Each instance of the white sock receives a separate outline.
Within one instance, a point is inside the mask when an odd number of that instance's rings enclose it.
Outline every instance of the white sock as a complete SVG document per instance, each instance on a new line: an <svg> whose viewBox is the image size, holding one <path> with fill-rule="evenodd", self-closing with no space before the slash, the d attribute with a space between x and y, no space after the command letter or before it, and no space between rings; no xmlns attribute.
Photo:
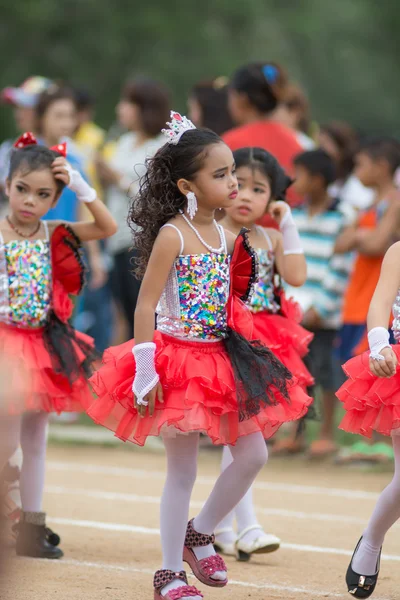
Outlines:
<svg viewBox="0 0 400 600"><path fill-rule="evenodd" d="M193 523L194 529L200 533L212 534L224 517L229 514L246 493L260 470L265 464L267 460L267 448L261 432L239 438L236 445L231 447L231 452L233 460L221 474L203 508ZM207 546L193 549L198 559L206 558L215 554L212 544ZM224 580L226 576L226 572L216 572L212 578Z"/></svg>
<svg viewBox="0 0 400 600"><path fill-rule="evenodd" d="M379 552L384 540L385 535L390 528L400 517L400 436L393 435L393 445L395 464L395 470L393 478L391 482L385 489L380 496L374 510L368 525L363 535L363 539L352 562L352 567L355 572L361 575L375 575Z"/></svg>
<svg viewBox="0 0 400 600"><path fill-rule="evenodd" d="M160 525L163 562L162 568L178 572L184 570L183 561L183 551L189 514L189 507L190 499L197 472L197 461L199 434L182 435L178 434L174 437L165 437L164 442L167 460L167 476L161 500L160 513ZM186 585L181 580L176 579L162 588L161 595L166 595L169 590L178 588ZM201 600L200 596L183 598L183 600Z"/></svg>
<svg viewBox="0 0 400 600"><path fill-rule="evenodd" d="M25 512L42 512L42 505L45 476L45 465L47 442L47 435L48 413L42 412L26 413L22 416L21 428L21 446L23 454L23 460L20 479L20 488L22 508Z"/></svg>

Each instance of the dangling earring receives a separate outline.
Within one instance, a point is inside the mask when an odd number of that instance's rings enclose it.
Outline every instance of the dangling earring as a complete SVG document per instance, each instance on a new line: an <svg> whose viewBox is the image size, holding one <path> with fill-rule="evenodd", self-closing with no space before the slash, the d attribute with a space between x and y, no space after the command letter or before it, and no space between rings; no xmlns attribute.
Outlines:
<svg viewBox="0 0 400 600"><path fill-rule="evenodd" d="M187 211L190 219L193 220L198 208L196 195L192 192L191 191L186 194L187 201Z"/></svg>

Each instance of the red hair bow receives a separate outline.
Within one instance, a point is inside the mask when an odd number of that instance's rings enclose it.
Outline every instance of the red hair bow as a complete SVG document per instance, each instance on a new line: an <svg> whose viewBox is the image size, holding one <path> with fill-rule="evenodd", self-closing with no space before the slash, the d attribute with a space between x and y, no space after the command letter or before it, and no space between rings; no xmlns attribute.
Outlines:
<svg viewBox="0 0 400 600"><path fill-rule="evenodd" d="M19 149L32 145L37 145L37 141L33 134L31 132L27 132L20 136L20 138L14 143L14 147Z"/></svg>
<svg viewBox="0 0 400 600"><path fill-rule="evenodd" d="M57 145L51 147L50 150L57 152L65 158L67 157L67 146L66 142L64 142Z"/></svg>
<svg viewBox="0 0 400 600"><path fill-rule="evenodd" d="M22 135L18 139L14 144L14 147L20 149L32 145L37 145L37 141L32 132L27 132ZM51 147L50 149L58 153L65 158L67 157L67 146L66 141L57 145Z"/></svg>

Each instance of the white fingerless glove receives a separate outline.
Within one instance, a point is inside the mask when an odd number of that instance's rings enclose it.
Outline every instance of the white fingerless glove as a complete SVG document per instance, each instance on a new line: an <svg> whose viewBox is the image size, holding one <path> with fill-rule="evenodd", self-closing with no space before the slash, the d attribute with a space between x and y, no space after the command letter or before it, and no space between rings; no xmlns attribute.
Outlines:
<svg viewBox="0 0 400 600"><path fill-rule="evenodd" d="M136 398L137 404L147 406L148 402L143 398L159 383L159 377L155 368L155 355L156 345L152 342L147 342L135 346L132 350L136 364L136 372L132 387L132 390Z"/></svg>
<svg viewBox="0 0 400 600"><path fill-rule="evenodd" d="M97 191L87 183L79 172L71 167L71 165L67 164L66 168L70 177L70 182L68 187L75 193L79 201L86 203L90 203L97 199Z"/></svg>
<svg viewBox="0 0 400 600"><path fill-rule="evenodd" d="M295 254L304 254L299 234L289 206L287 206L287 210L282 219L280 226L280 230L282 234L283 238L283 243L284 255Z"/></svg>
<svg viewBox="0 0 400 600"><path fill-rule="evenodd" d="M370 358L376 360L381 361L385 360L384 356L379 353L383 348L390 347L389 341L390 337L387 329L383 327L375 327L368 332L368 340L370 351Z"/></svg>

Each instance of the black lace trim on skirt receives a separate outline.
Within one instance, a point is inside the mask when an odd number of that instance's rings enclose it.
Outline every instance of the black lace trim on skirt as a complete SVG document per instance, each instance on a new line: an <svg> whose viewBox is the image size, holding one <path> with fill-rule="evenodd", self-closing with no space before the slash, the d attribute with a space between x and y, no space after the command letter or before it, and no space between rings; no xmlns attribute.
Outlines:
<svg viewBox="0 0 400 600"><path fill-rule="evenodd" d="M236 382L239 412L239 420L243 421L257 415L266 405L274 405L278 403L275 395L277 391L290 403L288 385L292 378L292 374L274 355L269 349L257 341L248 341L240 334L233 330L229 330L225 343L226 349L231 361Z"/></svg>
<svg viewBox="0 0 400 600"><path fill-rule="evenodd" d="M44 335L44 340L46 348L51 358L54 371L58 374L65 375L71 385L82 376L89 378L92 374L92 363L100 357L95 348L76 336L76 332L70 324L62 322L52 310L50 316L45 328ZM78 345L84 356L84 360L77 356L75 349L74 344Z"/></svg>

